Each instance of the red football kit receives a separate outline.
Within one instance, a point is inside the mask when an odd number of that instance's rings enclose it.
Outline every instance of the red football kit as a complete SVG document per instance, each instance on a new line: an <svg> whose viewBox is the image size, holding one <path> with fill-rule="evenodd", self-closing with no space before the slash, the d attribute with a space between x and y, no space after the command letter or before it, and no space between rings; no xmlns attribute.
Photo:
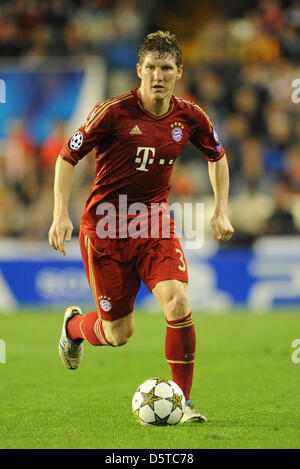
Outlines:
<svg viewBox="0 0 300 469"><path fill-rule="evenodd" d="M160 280L176 279L184 282L188 281L186 262L179 240L176 236L173 223L168 214L168 196L170 188L170 180L174 164L187 141L191 141L201 152L208 161L217 161L223 157L224 150L208 117L200 107L172 95L168 111L164 115L156 116L145 110L135 88L122 95L97 104L89 115L86 121L65 145L61 153L63 159L74 165L95 147L96 151L96 175L82 219L80 233L80 245L86 271L101 319L114 320L129 314L133 309L134 301L142 279L151 291ZM159 220L168 219L170 230L169 235L165 236L160 227L151 227L151 213L159 212ZM144 216L140 217L140 227L131 235L130 224L141 210ZM115 216L107 216L108 212Z"/></svg>

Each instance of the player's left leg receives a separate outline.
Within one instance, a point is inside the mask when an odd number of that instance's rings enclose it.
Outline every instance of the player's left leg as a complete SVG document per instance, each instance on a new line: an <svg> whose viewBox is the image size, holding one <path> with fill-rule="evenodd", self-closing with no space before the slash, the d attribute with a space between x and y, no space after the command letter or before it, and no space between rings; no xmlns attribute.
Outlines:
<svg viewBox="0 0 300 469"><path fill-rule="evenodd" d="M160 304L165 314L167 323L167 329L165 343L165 354L171 370L172 380L180 386L184 393L187 403L181 423L198 422L202 423L207 421L205 417L195 410L190 401L190 393L193 381L196 344L196 335L188 300L187 293L187 284L177 280L165 280L156 284L152 291Z"/></svg>
<svg viewBox="0 0 300 469"><path fill-rule="evenodd" d="M173 380L180 386L184 393L187 400L190 398L190 393L193 379L196 342L196 336L187 295L187 284L178 280L165 280L157 283L152 291L159 303L166 317L167 327L165 343L165 354L171 370Z"/></svg>
<svg viewBox="0 0 300 469"><path fill-rule="evenodd" d="M195 411L191 405L190 398L190 393L193 380L196 343L196 336L188 299L187 292L188 273L185 258L178 238L172 238L170 239L164 239L150 240L145 251L147 255L143 260L139 269L140 275L142 279L155 296L162 308L166 317L167 327L165 345L165 354L171 370L172 379L180 386L184 393L188 403L184 417L182 421L185 422L191 421L204 422L207 420L201 414Z"/></svg>

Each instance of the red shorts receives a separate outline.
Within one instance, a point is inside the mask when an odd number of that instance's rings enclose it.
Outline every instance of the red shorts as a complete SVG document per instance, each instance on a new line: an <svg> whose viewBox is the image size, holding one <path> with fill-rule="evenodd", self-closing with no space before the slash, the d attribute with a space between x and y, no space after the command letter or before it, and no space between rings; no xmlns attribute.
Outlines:
<svg viewBox="0 0 300 469"><path fill-rule="evenodd" d="M188 283L188 274L185 257L178 238L151 238L101 239L96 236L92 237L80 231L79 240L84 266L100 317L105 320L112 321L125 316L132 312L134 308L134 302L142 280L151 292L157 283L164 280L173 279Z"/></svg>

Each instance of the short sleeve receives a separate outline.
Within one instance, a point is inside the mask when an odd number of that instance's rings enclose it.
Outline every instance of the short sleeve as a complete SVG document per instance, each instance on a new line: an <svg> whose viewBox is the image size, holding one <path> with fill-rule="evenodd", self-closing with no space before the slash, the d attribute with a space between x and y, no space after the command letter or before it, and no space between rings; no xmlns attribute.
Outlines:
<svg viewBox="0 0 300 469"><path fill-rule="evenodd" d="M101 144L101 142L105 140L111 131L110 118L109 112L104 105L106 103L98 103L90 113L86 121L72 136L65 144L60 153L61 157L73 165L75 165L96 146Z"/></svg>
<svg viewBox="0 0 300 469"><path fill-rule="evenodd" d="M224 156L225 152L223 147L213 126L209 118L205 112L201 108L197 106L195 110L196 122L193 135L191 136L190 141L200 150L207 160L212 162L220 160Z"/></svg>

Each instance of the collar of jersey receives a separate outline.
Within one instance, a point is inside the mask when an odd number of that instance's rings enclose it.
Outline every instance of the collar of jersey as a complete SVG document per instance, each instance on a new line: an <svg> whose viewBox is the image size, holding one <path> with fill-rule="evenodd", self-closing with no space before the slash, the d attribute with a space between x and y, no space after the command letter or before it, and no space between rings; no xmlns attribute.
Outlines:
<svg viewBox="0 0 300 469"><path fill-rule="evenodd" d="M157 116L148 111L143 108L143 105L141 101L138 96L137 91L138 88L134 88L136 89L132 90L138 102L138 104L141 110L146 114L154 119L158 120L164 118L170 114L173 111L174 107L174 99L173 94L171 97L170 104L169 108L167 112L161 115Z"/></svg>

